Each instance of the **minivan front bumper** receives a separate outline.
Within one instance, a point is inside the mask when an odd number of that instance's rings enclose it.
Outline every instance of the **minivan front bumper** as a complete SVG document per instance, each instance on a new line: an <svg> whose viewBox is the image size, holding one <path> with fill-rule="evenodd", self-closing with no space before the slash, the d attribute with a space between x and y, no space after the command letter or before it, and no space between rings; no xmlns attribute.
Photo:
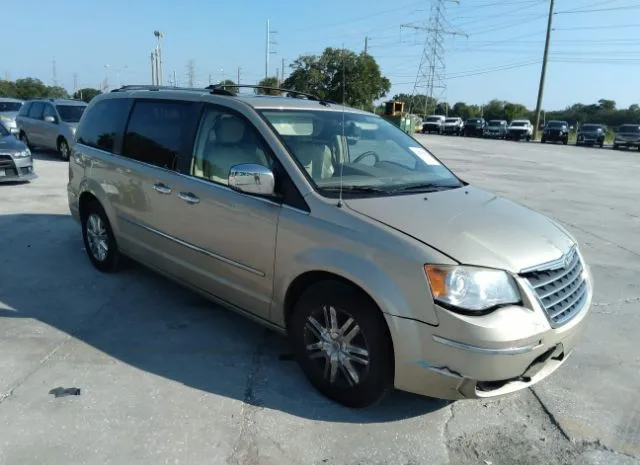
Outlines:
<svg viewBox="0 0 640 465"><path fill-rule="evenodd" d="M395 388L427 396L448 399L483 398L500 396L531 386L551 374L568 358L580 335L591 303L592 285L588 279L588 294L580 311L564 325L553 329L542 308L533 309L517 306L504 307L486 315L476 316L464 315L436 306L438 326L433 326L413 320L385 314L394 345L395 361Z"/></svg>

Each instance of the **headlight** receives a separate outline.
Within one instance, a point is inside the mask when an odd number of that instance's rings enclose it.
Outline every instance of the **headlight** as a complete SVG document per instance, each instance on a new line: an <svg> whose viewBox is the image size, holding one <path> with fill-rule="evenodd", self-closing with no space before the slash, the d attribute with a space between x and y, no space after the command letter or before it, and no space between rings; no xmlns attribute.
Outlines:
<svg viewBox="0 0 640 465"><path fill-rule="evenodd" d="M10 117L6 115L0 115L0 120L3 121L8 122L13 121L13 118Z"/></svg>
<svg viewBox="0 0 640 465"><path fill-rule="evenodd" d="M435 301L446 306L473 312L481 312L499 305L512 304L520 302L521 298L517 287L514 281L505 271L465 266L425 265L425 270L432 292Z"/></svg>
<svg viewBox="0 0 640 465"><path fill-rule="evenodd" d="M13 156L17 158L21 158L31 156L31 153L29 149L28 148L24 150L14 153Z"/></svg>

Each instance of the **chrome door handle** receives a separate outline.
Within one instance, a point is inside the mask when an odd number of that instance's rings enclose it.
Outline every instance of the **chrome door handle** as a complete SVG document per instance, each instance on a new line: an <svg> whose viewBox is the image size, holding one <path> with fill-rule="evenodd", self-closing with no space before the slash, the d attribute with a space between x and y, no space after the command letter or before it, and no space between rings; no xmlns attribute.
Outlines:
<svg viewBox="0 0 640 465"><path fill-rule="evenodd" d="M179 198L190 204L198 204L201 200L196 196L190 192L180 192L179 194Z"/></svg>
<svg viewBox="0 0 640 465"><path fill-rule="evenodd" d="M168 186L163 183L157 183L153 185L154 190L159 193L162 194L170 194L172 191L171 187Z"/></svg>

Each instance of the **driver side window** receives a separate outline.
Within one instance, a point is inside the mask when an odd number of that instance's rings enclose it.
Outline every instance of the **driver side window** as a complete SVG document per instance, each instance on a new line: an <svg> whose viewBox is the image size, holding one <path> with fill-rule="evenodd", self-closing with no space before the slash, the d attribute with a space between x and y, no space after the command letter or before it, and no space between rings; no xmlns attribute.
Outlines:
<svg viewBox="0 0 640 465"><path fill-rule="evenodd" d="M230 170L233 166L241 164L256 164L271 168L271 159L256 130L251 123L235 113L216 107L207 107L200 122L190 169L190 175L228 186L228 178Z"/></svg>
<svg viewBox="0 0 640 465"><path fill-rule="evenodd" d="M52 116L57 122L58 118L57 115L52 105L49 104L45 104L42 116L44 118L43 119L48 116Z"/></svg>

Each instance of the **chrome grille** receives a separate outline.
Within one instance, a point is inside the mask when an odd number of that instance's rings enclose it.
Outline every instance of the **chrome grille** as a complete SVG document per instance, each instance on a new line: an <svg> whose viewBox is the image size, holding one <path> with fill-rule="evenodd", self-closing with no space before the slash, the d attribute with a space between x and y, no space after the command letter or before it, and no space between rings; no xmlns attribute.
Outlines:
<svg viewBox="0 0 640 465"><path fill-rule="evenodd" d="M557 264L543 266L536 270L525 272L522 276L528 280L553 327L557 327L563 325L576 315L582 308L587 298L588 288L582 263L576 249L572 248Z"/></svg>

